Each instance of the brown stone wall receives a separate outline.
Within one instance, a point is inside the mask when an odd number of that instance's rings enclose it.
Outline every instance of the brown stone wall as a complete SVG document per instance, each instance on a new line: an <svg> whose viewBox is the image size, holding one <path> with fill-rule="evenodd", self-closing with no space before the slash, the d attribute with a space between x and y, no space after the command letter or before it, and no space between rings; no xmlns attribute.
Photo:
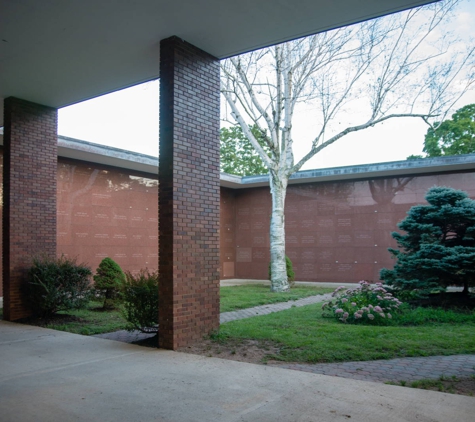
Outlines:
<svg viewBox="0 0 475 422"><path fill-rule="evenodd" d="M4 319L13 321L31 315L23 293L25 277L33 255L40 254L56 256L56 217L57 145L57 110L30 102L11 97L4 100L4 147L3 170L3 253Z"/></svg>
<svg viewBox="0 0 475 422"><path fill-rule="evenodd" d="M187 345L219 327L219 203L220 199L219 148L219 60L176 37L161 41L160 64L160 111L159 196L159 233L160 311L159 316L160 334L159 341L161 347L175 349Z"/></svg>
<svg viewBox="0 0 475 422"><path fill-rule="evenodd" d="M428 189L434 185L447 186L467 191L471 197L475 199L475 173L465 173L393 178L381 178L370 180L289 185L286 202L286 250L294 265L297 280L303 281L342 282L356 282L363 279L378 281L380 268L393 267L394 263L386 248L397 246L390 233L397 230L397 223L403 219L411 206L425 202L424 196ZM236 253L235 275L226 278L245 278L264 279L268 278L270 196L269 187L235 191L235 225Z"/></svg>
<svg viewBox="0 0 475 422"><path fill-rule="evenodd" d="M134 273L143 268L147 268L154 271L158 269L158 183L157 176L145 175L137 172L60 158L58 162L58 203L57 207L58 223L57 227L58 253L73 257L77 256L79 261L87 263L94 271L104 257L109 257L116 261L123 269Z"/></svg>
<svg viewBox="0 0 475 422"><path fill-rule="evenodd" d="M223 279L235 278L236 247L235 245L236 239L235 216L235 199L236 191L225 188L221 188L220 201L220 274Z"/></svg>

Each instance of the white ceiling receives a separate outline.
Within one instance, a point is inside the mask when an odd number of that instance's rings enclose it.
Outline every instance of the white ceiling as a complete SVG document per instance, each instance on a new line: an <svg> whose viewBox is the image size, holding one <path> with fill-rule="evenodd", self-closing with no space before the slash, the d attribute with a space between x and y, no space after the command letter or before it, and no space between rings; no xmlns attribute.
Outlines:
<svg viewBox="0 0 475 422"><path fill-rule="evenodd" d="M13 96L58 108L159 77L159 40L175 35L219 58L223 58L266 46L431 2L427 0L281 0L173 0L0 0L0 125L3 125L3 98Z"/></svg>

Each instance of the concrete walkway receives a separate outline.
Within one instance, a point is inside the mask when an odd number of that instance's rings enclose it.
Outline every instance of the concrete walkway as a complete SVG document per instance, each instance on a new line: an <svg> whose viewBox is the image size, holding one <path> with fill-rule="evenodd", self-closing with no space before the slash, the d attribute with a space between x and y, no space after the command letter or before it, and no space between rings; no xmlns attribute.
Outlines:
<svg viewBox="0 0 475 422"><path fill-rule="evenodd" d="M2 422L136 421L183 422L262 422L307 422L314 421L325 422L350 421L357 422L445 421L472 422L475 409L475 398L341 378L168 351L141 347L123 343L7 322L0 320L0 418Z"/></svg>

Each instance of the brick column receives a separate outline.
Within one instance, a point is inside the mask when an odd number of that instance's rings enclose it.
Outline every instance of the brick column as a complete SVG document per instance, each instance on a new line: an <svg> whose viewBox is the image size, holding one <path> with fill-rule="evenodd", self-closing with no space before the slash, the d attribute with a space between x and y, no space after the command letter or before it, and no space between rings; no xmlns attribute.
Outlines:
<svg viewBox="0 0 475 422"><path fill-rule="evenodd" d="M172 37L161 41L160 87L159 201L159 268L160 276L159 345L164 348L175 349L191 343L219 327L219 102L219 60L176 37Z"/></svg>
<svg viewBox="0 0 475 422"><path fill-rule="evenodd" d="M57 110L48 107L11 97L4 100L4 141L3 194L3 272L4 294L4 319L12 321L31 315L23 294L23 289L27 270L31 265L32 256L39 254L46 254L52 257L56 257L56 185L57 163Z"/></svg>

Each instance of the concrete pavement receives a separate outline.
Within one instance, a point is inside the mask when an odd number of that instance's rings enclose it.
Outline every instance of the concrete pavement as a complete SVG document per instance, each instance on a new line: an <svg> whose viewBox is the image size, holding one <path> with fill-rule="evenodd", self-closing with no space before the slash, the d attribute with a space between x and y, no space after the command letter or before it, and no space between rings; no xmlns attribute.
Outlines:
<svg viewBox="0 0 475 422"><path fill-rule="evenodd" d="M56 421L171 421L222 421L226 422L245 421L355 421L374 422L411 421L472 421L475 410L475 398L333 377L273 367L256 365L136 346L118 342L0 321L0 418L3 422Z"/></svg>

